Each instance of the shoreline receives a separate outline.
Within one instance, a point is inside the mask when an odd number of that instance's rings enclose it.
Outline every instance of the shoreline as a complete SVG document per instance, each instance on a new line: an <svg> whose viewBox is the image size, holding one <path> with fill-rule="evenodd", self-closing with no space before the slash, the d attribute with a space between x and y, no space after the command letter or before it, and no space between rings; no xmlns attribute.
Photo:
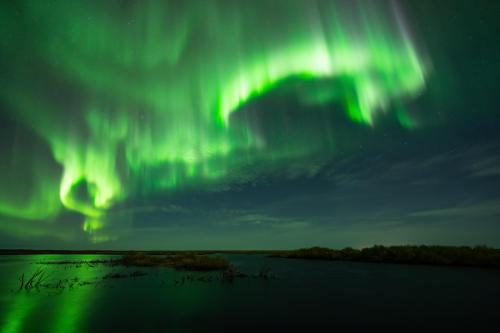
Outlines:
<svg viewBox="0 0 500 333"><path fill-rule="evenodd" d="M5 255L111 255L133 258L150 258L152 267L162 262L157 256L190 257L202 257L206 255L223 254L247 254L252 255L259 254L278 259L296 259L322 261L340 261L374 263L455 267L472 267L500 269L500 249L483 246L459 246L417 245L387 246L376 245L371 247L356 249L348 247L343 249L333 249L321 247L315 247L292 250L182 250L175 251L171 250L140 251L134 250L125 251L121 250L45 250L23 249L0 249L0 256Z"/></svg>

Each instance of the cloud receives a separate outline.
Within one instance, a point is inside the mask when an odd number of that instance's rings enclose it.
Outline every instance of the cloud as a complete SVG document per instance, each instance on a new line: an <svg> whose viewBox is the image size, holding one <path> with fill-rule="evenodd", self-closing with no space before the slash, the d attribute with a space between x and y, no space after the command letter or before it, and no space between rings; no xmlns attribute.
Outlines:
<svg viewBox="0 0 500 333"><path fill-rule="evenodd" d="M476 161L471 165L469 169L471 173L470 176L475 177L485 177L500 176L500 156L490 156L480 160Z"/></svg>
<svg viewBox="0 0 500 333"><path fill-rule="evenodd" d="M236 226L257 226L265 228L295 229L298 229L307 227L311 224L298 218L268 215L269 214L255 213L249 213L247 214L240 215L234 218L230 218L224 223Z"/></svg>
<svg viewBox="0 0 500 333"><path fill-rule="evenodd" d="M173 204L165 204L163 205L153 205L135 206L123 208L112 211L112 215L130 214L151 213L188 213L191 211L185 207L179 205Z"/></svg>
<svg viewBox="0 0 500 333"><path fill-rule="evenodd" d="M451 218L470 219L483 217L500 216L500 200L490 200L492 201L468 204L464 204L420 211L408 214L409 217L440 218Z"/></svg>

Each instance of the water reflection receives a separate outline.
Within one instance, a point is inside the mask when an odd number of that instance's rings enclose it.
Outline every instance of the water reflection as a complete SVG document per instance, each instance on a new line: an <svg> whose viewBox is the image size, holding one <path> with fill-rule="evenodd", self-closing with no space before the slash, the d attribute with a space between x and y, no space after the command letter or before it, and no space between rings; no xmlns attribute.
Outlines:
<svg viewBox="0 0 500 333"><path fill-rule="evenodd" d="M135 331L139 332L200 330L215 329L223 330L247 328L305 328L318 327L336 329L362 329L387 325L396 328L411 322L423 329L428 328L421 318L431 318L433 328L470 327L476 328L486 325L500 328L500 323L496 311L500 305L500 270L353 263L345 262L315 262L300 260L274 259L259 255L227 255L238 270L249 274L247 278L236 279L230 283L221 279L221 273L196 273L178 272L168 268L130 268L100 264L41 264L45 261L99 260L111 257L97 255L73 256L66 255L34 256L0 256L0 333L25 332L90 332ZM18 291L20 283L18 279L23 273L27 276L42 268L47 274L46 282L52 287ZM263 267L271 267L277 279L254 278Z"/></svg>

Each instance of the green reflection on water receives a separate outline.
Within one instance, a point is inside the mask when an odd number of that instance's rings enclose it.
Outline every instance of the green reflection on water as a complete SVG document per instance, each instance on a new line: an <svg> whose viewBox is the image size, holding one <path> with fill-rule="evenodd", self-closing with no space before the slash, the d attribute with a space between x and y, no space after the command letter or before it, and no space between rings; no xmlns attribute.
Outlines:
<svg viewBox="0 0 500 333"><path fill-rule="evenodd" d="M93 285L77 285L70 290L67 286L62 290L53 290L53 288L40 288L40 291L28 291L24 290L14 291L19 287L18 283L8 297L7 307L1 329L2 333L26 332L34 329L49 332L71 332L80 331L80 325L88 312L92 296L96 291ZM47 277L46 283L57 283L57 281L77 277L79 281L97 281L103 274L107 267L100 265L90 267L82 266L78 268L65 265L48 265L38 264L42 261L57 261L68 260L67 256L61 255L57 256L51 255L28 256L28 260L19 261L7 271L8 275L7 282L11 284L15 281L24 273L26 278L38 269L43 269ZM78 260L94 260L100 257L95 255L78 256Z"/></svg>
<svg viewBox="0 0 500 333"><path fill-rule="evenodd" d="M88 316L88 311L91 307L92 296L97 292L95 286L89 285L79 287L75 290L63 293L60 296L54 312L51 328L48 332L62 332L60 333L69 332L81 331L83 320ZM107 268L101 265L97 265L93 267L83 267L74 269L80 281L91 281L103 276L102 272ZM100 256L90 255L82 257L82 260L96 260Z"/></svg>
<svg viewBox="0 0 500 333"><path fill-rule="evenodd" d="M22 332L23 327L25 320L34 309L37 303L33 301L36 295L31 295L21 292L12 296L12 300L9 304L9 307L4 318L4 322L0 332L7 333ZM34 267L31 262L39 258L36 256L27 256L26 260L20 261L18 265L16 265L15 269L3 269L4 278L8 281L11 280L13 281L17 279L24 273L34 271Z"/></svg>

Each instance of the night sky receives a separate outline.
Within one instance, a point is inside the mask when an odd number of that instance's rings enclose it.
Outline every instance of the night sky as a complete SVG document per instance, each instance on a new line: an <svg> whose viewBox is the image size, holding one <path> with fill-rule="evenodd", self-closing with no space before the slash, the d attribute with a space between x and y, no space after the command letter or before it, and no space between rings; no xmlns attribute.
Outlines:
<svg viewBox="0 0 500 333"><path fill-rule="evenodd" d="M500 1L421 0L389 1L266 0L240 1L29 0L0 2L0 248L109 249L284 249L310 246L357 247L385 244L500 245Z"/></svg>

